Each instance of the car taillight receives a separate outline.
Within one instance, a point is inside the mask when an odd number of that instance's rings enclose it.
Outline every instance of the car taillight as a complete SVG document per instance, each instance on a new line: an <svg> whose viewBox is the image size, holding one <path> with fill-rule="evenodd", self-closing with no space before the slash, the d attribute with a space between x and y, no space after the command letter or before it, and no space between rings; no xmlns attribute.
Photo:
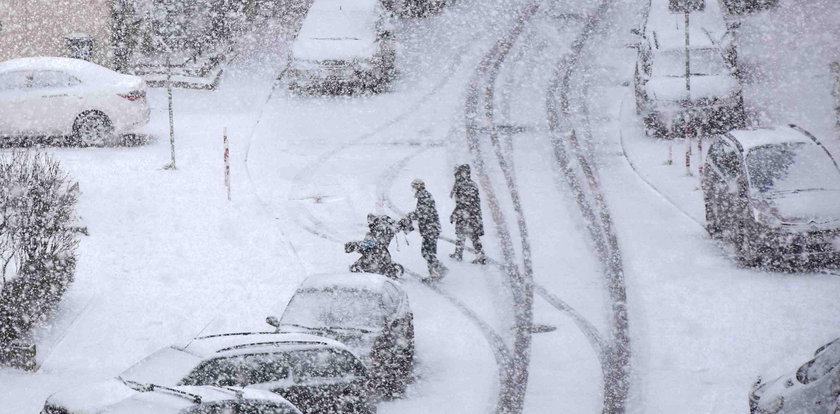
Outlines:
<svg viewBox="0 0 840 414"><path fill-rule="evenodd" d="M145 91L140 90L136 90L125 94L117 94L121 97L130 101L134 101L145 98L146 93L145 92Z"/></svg>

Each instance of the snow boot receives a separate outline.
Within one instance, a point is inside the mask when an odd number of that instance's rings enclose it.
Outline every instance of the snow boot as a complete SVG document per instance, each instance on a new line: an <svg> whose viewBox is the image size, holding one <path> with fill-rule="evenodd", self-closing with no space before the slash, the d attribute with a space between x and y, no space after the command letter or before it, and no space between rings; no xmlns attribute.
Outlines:
<svg viewBox="0 0 840 414"><path fill-rule="evenodd" d="M479 253L476 258L471 262L474 264L486 265L486 258L484 254L483 253Z"/></svg>
<svg viewBox="0 0 840 414"><path fill-rule="evenodd" d="M457 261L462 261L463 259L462 253L456 251L456 252L449 255L449 257L450 257Z"/></svg>

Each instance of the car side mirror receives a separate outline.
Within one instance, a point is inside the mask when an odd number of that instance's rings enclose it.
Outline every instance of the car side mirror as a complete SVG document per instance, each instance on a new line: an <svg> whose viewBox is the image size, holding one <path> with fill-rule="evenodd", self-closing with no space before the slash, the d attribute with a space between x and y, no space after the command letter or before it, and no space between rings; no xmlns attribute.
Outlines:
<svg viewBox="0 0 840 414"><path fill-rule="evenodd" d="M280 323L278 319L274 316L268 316L266 319L266 323L278 329L279 329L281 324Z"/></svg>
<svg viewBox="0 0 840 414"><path fill-rule="evenodd" d="M381 39L390 39L393 37L393 33L391 31L387 30L383 30L378 33L378 38Z"/></svg>

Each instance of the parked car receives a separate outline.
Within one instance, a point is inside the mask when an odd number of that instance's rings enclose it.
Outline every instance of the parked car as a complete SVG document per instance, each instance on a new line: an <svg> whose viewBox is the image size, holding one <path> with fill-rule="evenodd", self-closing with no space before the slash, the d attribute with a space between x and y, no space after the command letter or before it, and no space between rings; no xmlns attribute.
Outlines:
<svg viewBox="0 0 840 414"><path fill-rule="evenodd" d="M379 0L314 0L304 21L292 48L290 65L287 73L289 88L294 91L324 90L336 93L346 93L367 89L376 92L383 92L395 76L396 51L392 24L388 15L384 10Z"/></svg>
<svg viewBox="0 0 840 414"><path fill-rule="evenodd" d="M84 60L55 57L35 57L10 60L0 63L0 138L59 136L70 137L76 143L87 145L113 144L120 134L132 131L148 123L150 110L146 100L146 84L141 78L122 74Z"/></svg>
<svg viewBox="0 0 840 414"><path fill-rule="evenodd" d="M440 12L446 4L446 0L382 0L382 3L387 10L401 17L424 17L434 13Z"/></svg>
<svg viewBox="0 0 840 414"><path fill-rule="evenodd" d="M365 414L376 412L368 391L367 370L362 362L343 345L327 338L304 334L263 333L231 333L198 337L185 346L174 346L161 349L134 365L114 379L107 382L65 391L57 394L48 401L48 405L61 401L69 413L84 412L86 405L92 403L105 406L121 401L135 394L137 390L152 387L212 386L219 387L243 387L270 391L280 395L306 414L324 413Z"/></svg>
<svg viewBox="0 0 840 414"><path fill-rule="evenodd" d="M840 247L840 170L831 155L813 135L794 125L786 127L738 130L722 135L710 146L703 170L701 181L705 202L707 228L712 235L733 243L738 257L744 264L753 265L762 263L777 266L808 264L837 263Z"/></svg>
<svg viewBox="0 0 840 414"><path fill-rule="evenodd" d="M768 9L778 5L779 0L723 0L723 3L726 7L729 13L736 14L741 14L755 12Z"/></svg>
<svg viewBox="0 0 840 414"><path fill-rule="evenodd" d="M840 340L835 340L815 350L814 358L798 368L795 374L781 377L765 382L759 379L749 394L748 400L751 414L835 414L840 412Z"/></svg>
<svg viewBox="0 0 840 414"><path fill-rule="evenodd" d="M98 414L233 414L302 414L291 403L278 395L268 391L235 387L191 386L176 386L170 387L152 384L138 384L125 381L126 386L112 389L103 387L100 394L91 395L79 394L74 391L56 393L48 398L40 414L85 414L94 412Z"/></svg>
<svg viewBox="0 0 840 414"><path fill-rule="evenodd" d="M365 273L340 274L311 276L302 283L286 307L279 321L270 317L268 322L284 332L304 332L328 337L343 343L360 356L370 370L370 375L378 389L386 395L396 396L403 392L412 374L414 355L414 335L413 316L407 295L397 282L381 275Z"/></svg>
<svg viewBox="0 0 840 414"><path fill-rule="evenodd" d="M741 86L736 75L737 65L737 52L731 33L727 28L716 2L707 1L704 9L690 13L688 31L689 43L686 44L685 13L673 13L664 2L652 2L646 22L644 31L633 31L639 35L638 55L634 77L634 85L637 113L644 120L647 133L663 137L683 136L687 133L719 133L744 126L745 118Z"/></svg>

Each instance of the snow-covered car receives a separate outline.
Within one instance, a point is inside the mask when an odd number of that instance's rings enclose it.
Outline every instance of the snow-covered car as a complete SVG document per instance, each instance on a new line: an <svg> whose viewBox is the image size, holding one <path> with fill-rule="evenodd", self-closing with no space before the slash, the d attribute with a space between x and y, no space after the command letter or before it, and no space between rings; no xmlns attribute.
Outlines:
<svg viewBox="0 0 840 414"><path fill-rule="evenodd" d="M288 85L291 90L303 91L322 90L343 93L367 89L377 92L384 91L395 76L395 66L396 54L392 23L379 0L314 0L304 20L291 52L290 65L287 72Z"/></svg>
<svg viewBox="0 0 840 414"><path fill-rule="evenodd" d="M840 256L840 171L831 155L813 135L794 125L785 127L736 130L722 135L710 146L703 170L701 181L705 203L707 228L713 236L727 240L734 244L737 257L745 264L758 264L762 262L775 266L797 264L820 264L836 262Z"/></svg>
<svg viewBox="0 0 840 414"><path fill-rule="evenodd" d="M835 340L815 350L814 358L804 364L792 375L784 376L765 382L759 379L749 394L748 399L751 414L835 414L840 413L840 340Z"/></svg>
<svg viewBox="0 0 840 414"><path fill-rule="evenodd" d="M659 136L684 136L689 129L693 132L720 133L744 126L745 118L741 86L736 74L737 53L718 7L708 0L704 10L690 13L691 22L688 27L689 44L686 44L685 14L671 12L666 5L653 1L644 31L636 31L640 36L634 81L637 114L644 120L647 132Z"/></svg>
<svg viewBox="0 0 840 414"><path fill-rule="evenodd" d="M71 137L75 143L87 145L112 144L121 134L133 131L148 123L150 112L146 99L146 86L144 81L137 76L125 75L83 60L57 57L34 57L14 59L0 63L0 137L25 137L58 136Z"/></svg>
<svg viewBox="0 0 840 414"><path fill-rule="evenodd" d="M779 0L723 0L723 3L729 12L735 14L754 12L774 7L778 5Z"/></svg>
<svg viewBox="0 0 840 414"><path fill-rule="evenodd" d="M364 273L313 275L304 280L286 307L279 321L269 316L269 323L277 327L280 332L306 332L331 338L343 343L360 356L369 368L370 375L376 388L387 395L399 395L404 391L412 372L414 356L414 335L413 316L407 295L398 282L380 275Z"/></svg>
<svg viewBox="0 0 840 414"><path fill-rule="evenodd" d="M440 11L446 5L446 0L382 0L382 3L387 10L401 17L423 17Z"/></svg>
<svg viewBox="0 0 840 414"><path fill-rule="evenodd" d="M138 384L126 380L123 385L107 383L101 385L100 394L80 394L74 391L56 393L48 398L40 414L86 414L90 413L105 414L232 414L302 414L299 410L286 400L278 395L269 391L234 387L194 386L165 386L153 384Z"/></svg>
<svg viewBox="0 0 840 414"><path fill-rule="evenodd" d="M198 337L185 346L166 347L145 358L115 378L106 382L60 392L47 401L48 405L61 402L68 413L84 412L92 402L98 407L120 402L140 389L151 385L170 387L192 386L239 387L269 391L278 394L307 414L324 413L368 414L376 411L368 387L367 370L363 363L343 345L331 339L307 334L282 334L271 332L255 333L231 333Z"/></svg>

